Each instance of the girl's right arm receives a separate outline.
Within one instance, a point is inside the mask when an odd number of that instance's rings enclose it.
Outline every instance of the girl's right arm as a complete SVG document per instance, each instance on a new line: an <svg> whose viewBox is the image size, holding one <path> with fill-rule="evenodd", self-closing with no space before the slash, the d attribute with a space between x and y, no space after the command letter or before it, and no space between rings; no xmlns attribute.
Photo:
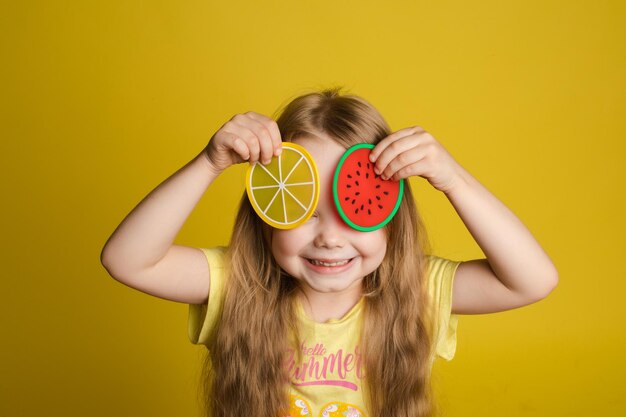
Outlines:
<svg viewBox="0 0 626 417"><path fill-rule="evenodd" d="M207 189L217 176L231 165L248 161L252 164L257 161L265 164L271 161L272 156L280 154L281 148L280 132L274 120L258 113L248 112L233 117L217 131L203 151L162 183L144 198L127 216L108 239L101 253L101 263L112 277L128 286L157 297L189 304L199 304L207 302L210 282L209 270L205 256L199 248L176 245L172 243L191 212Z"/></svg>

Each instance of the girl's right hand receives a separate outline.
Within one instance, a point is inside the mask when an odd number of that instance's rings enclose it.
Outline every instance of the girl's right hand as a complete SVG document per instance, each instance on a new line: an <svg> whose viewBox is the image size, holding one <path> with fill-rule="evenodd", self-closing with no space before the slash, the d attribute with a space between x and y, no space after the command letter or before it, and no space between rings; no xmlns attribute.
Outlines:
<svg viewBox="0 0 626 417"><path fill-rule="evenodd" d="M259 161L264 164L270 163L273 156L279 156L282 150L282 141L277 123L269 117L250 111L243 114L236 114L215 133L203 151L216 172L220 173L232 165L248 161L252 164Z"/></svg>

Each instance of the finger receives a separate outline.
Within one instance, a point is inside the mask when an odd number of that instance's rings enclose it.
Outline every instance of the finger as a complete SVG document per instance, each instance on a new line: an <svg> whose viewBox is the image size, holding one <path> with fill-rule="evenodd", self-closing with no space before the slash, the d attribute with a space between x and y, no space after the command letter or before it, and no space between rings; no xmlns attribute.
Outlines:
<svg viewBox="0 0 626 417"><path fill-rule="evenodd" d="M402 137L391 143L390 143L378 157L376 161L374 170L378 174L384 173L390 163L400 155L406 153L409 149L414 148L419 145L419 139L412 135ZM405 155L400 158L405 158L409 155Z"/></svg>
<svg viewBox="0 0 626 417"><path fill-rule="evenodd" d="M217 146L224 149L229 152L232 151L239 155L243 160L247 160L250 156L250 153L247 145L243 139L236 133L235 133L237 129L235 125L230 124L227 128L222 128L223 135L229 139Z"/></svg>
<svg viewBox="0 0 626 417"><path fill-rule="evenodd" d="M271 140L269 138L269 134L261 124L255 120L249 117L247 114L239 114L235 116L234 121L246 132L241 136L246 142L251 152L250 162L253 163L262 160L264 163L267 159L271 159ZM267 156L268 152L270 156Z"/></svg>
<svg viewBox="0 0 626 417"><path fill-rule="evenodd" d="M270 133L266 125L250 116L251 112L249 112L244 115L248 117L244 122L243 118L241 122L245 123L256 136L260 147L260 151L259 160L265 165L271 162L273 155L273 145Z"/></svg>
<svg viewBox="0 0 626 417"><path fill-rule="evenodd" d="M408 178L412 176L423 176L428 168L428 161L424 160L418 160L420 161L405 166L400 169L393 174L390 178L391 180L398 181L402 179Z"/></svg>
<svg viewBox="0 0 626 417"><path fill-rule="evenodd" d="M244 161L249 159L250 157L250 153L248 147L243 139L242 139L238 137L232 142L232 148Z"/></svg>
<svg viewBox="0 0 626 417"><path fill-rule="evenodd" d="M250 156L248 160L251 164L259 160L260 148L259 140L254 132L246 125L246 121L241 121L240 115L238 115L233 119L236 122L229 127L236 135L238 137L244 141L249 152ZM244 118L246 117L242 116Z"/></svg>
<svg viewBox="0 0 626 417"><path fill-rule="evenodd" d="M249 112L249 116L260 122L264 124L269 131L272 141L274 152L274 156L278 156L282 151L282 140L280 132L278 125L276 121L264 115L253 112Z"/></svg>
<svg viewBox="0 0 626 417"><path fill-rule="evenodd" d="M418 167L425 155L425 151L417 146L398 155L390 161L385 170L381 173L381 177L385 180L391 178L395 175L399 175L402 179L407 172L411 175L417 175L412 169L407 169L410 167ZM400 179L397 176L396 179Z"/></svg>
<svg viewBox="0 0 626 417"><path fill-rule="evenodd" d="M392 143L398 139L407 136L411 135L417 131L416 129L424 130L418 127L409 127L396 131L380 141L372 150L370 154L370 161L375 162L381 153Z"/></svg>

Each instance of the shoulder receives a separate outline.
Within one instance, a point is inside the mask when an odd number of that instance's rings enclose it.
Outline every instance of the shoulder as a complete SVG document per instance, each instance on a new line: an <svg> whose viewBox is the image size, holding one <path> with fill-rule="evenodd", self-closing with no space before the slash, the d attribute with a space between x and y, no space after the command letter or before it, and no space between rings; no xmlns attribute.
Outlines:
<svg viewBox="0 0 626 417"><path fill-rule="evenodd" d="M437 355L447 360L451 360L455 354L456 346L456 333L458 317L452 313L452 305L453 283L455 274L462 261L457 261L433 255L427 255L426 260L427 264L426 269L427 291L431 301L431 310L434 315L433 320L434 329L435 351Z"/></svg>
<svg viewBox="0 0 626 417"><path fill-rule="evenodd" d="M458 268L462 261L457 261L433 255L426 255L426 288L429 296L433 302L433 307L437 310L449 310L452 303L453 284L455 275Z"/></svg>
<svg viewBox="0 0 626 417"><path fill-rule="evenodd" d="M218 246L209 248L198 248L203 252L206 257L210 271L210 280L209 293L207 298L207 302L199 304L189 304L188 325L188 336L190 341L195 344L203 344L208 346L209 341L213 334L223 302L225 283L224 281L226 276L225 269L227 266L227 254L228 248L224 246Z"/></svg>
<svg viewBox="0 0 626 417"><path fill-rule="evenodd" d="M227 265L227 256L228 246L214 246L216 247L203 248L199 248L204 254L211 269L216 268L224 269Z"/></svg>
<svg viewBox="0 0 626 417"><path fill-rule="evenodd" d="M452 280L459 266L462 262L441 257L434 255L426 255L426 267L427 277L430 284L432 284L447 279Z"/></svg>

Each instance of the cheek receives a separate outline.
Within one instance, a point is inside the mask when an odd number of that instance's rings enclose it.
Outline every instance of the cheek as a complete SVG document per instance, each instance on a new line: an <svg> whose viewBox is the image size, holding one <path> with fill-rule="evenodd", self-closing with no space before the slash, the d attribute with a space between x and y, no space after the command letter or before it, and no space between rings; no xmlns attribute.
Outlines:
<svg viewBox="0 0 626 417"><path fill-rule="evenodd" d="M361 239L362 243L363 243L360 248L360 252L365 256L369 258L373 262L379 264L385 256L386 250L386 236L382 230L378 230L370 233L366 239Z"/></svg>
<svg viewBox="0 0 626 417"><path fill-rule="evenodd" d="M272 253L277 264L288 274L292 276L297 276L300 268L300 261L299 257L302 253L304 238L306 237L301 234L298 229L288 230L281 230L277 229L273 231L271 245Z"/></svg>
<svg viewBox="0 0 626 417"><path fill-rule="evenodd" d="M384 231L380 229L368 233L366 238L363 239L363 251L372 257L376 257L380 256L381 258L385 256L385 252L387 249L387 238Z"/></svg>
<svg viewBox="0 0 626 417"><path fill-rule="evenodd" d="M276 259L281 263L286 256L291 256L298 255L300 252L303 238L296 228L293 230L274 230L272 238L272 251Z"/></svg>

